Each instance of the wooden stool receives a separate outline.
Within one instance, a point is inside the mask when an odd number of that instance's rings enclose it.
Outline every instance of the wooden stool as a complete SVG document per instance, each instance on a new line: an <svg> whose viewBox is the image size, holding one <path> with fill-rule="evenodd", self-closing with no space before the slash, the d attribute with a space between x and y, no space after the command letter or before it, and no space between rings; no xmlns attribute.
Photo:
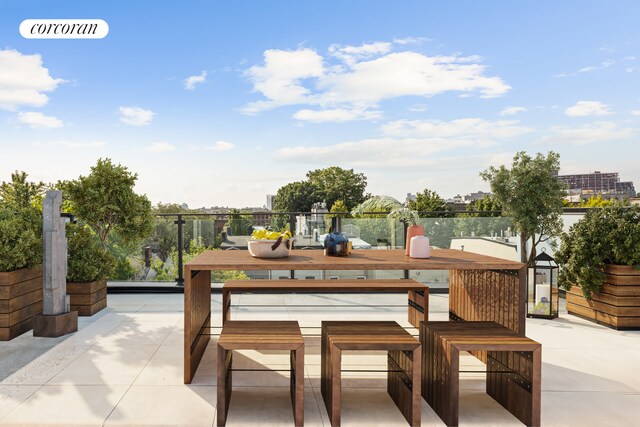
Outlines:
<svg viewBox="0 0 640 427"><path fill-rule="evenodd" d="M225 426L232 389L232 350L290 350L291 373L290 378L290 390L295 422L295 426L303 426L304 422L304 341L297 321L236 321L228 320L221 331L217 346L217 426Z"/></svg>
<svg viewBox="0 0 640 427"><path fill-rule="evenodd" d="M413 337L395 322L391 321L323 321L321 337L321 391L332 426L340 426L341 368L341 355L343 350L388 350L387 391L406 419L413 426L420 426L421 409L420 388L421 366L420 362L421 346L419 341Z"/></svg>
<svg viewBox="0 0 640 427"><path fill-rule="evenodd" d="M458 426L459 384L459 352L469 351L487 363L486 392L499 403L526 425L540 426L541 372L541 344L528 338L520 336L513 331L494 322L422 322L420 330L420 340L424 349L422 361L422 396L444 422L450 426Z"/></svg>

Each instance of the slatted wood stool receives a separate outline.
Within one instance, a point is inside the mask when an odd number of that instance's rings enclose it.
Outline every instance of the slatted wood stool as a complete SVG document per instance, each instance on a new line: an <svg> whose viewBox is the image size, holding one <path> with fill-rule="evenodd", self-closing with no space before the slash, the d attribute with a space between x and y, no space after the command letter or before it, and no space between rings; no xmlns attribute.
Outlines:
<svg viewBox="0 0 640 427"><path fill-rule="evenodd" d="M304 341L297 321L238 321L228 320L222 329L217 346L217 426L225 426L232 389L232 350L289 350L291 367L290 382L290 393L293 407L295 426L304 426Z"/></svg>
<svg viewBox="0 0 640 427"><path fill-rule="evenodd" d="M420 340L424 349L422 361L422 396L444 422L450 426L458 426L459 388L459 352L469 351L487 363L486 392L499 403L526 425L535 426L540 425L541 371L541 344L528 338L520 336L513 331L494 322L422 322L420 330Z"/></svg>
<svg viewBox="0 0 640 427"><path fill-rule="evenodd" d="M420 362L421 346L419 341L412 336L394 321L323 321L321 336L321 391L332 426L340 426L341 398L341 356L343 350L387 350L388 356L387 391L410 425L420 426L421 405L420 388L421 366Z"/></svg>

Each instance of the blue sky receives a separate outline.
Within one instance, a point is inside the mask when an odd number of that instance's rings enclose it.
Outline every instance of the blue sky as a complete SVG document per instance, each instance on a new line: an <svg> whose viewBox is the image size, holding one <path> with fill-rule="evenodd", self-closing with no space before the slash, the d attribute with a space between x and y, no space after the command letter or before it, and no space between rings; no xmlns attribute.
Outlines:
<svg viewBox="0 0 640 427"><path fill-rule="evenodd" d="M562 173L617 171L640 187L640 34L638 1L400 1L272 2L152 1L29 1L0 1L0 180L8 180L12 170L26 170L33 179L52 181L85 175L99 157L109 157L139 174L138 189L156 202L185 202L192 206L260 206L285 183L303 179L308 170L336 165L367 174L368 192L400 198L428 187L446 197L489 188L477 174L491 165L508 164L516 151L561 153ZM25 18L92 18L106 20L111 30L102 40L24 40L17 29Z"/></svg>

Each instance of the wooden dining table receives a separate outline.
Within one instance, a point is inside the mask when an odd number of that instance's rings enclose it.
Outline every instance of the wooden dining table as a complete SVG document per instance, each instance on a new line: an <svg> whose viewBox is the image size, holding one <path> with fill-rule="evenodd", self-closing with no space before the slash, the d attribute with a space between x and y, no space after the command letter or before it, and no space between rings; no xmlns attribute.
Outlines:
<svg viewBox="0 0 640 427"><path fill-rule="evenodd" d="M449 300L449 318L455 321L494 321L512 330L521 336L525 336L526 302L526 265L522 263L459 250L445 249L432 249L430 259L417 259L406 256L403 250L356 250L346 257L325 256L321 250L291 250L289 257L268 259L252 257L247 250L214 250L206 251L186 263L184 271L184 383L190 385L210 339L211 317L211 271L222 270L378 270L448 270L450 275Z"/></svg>

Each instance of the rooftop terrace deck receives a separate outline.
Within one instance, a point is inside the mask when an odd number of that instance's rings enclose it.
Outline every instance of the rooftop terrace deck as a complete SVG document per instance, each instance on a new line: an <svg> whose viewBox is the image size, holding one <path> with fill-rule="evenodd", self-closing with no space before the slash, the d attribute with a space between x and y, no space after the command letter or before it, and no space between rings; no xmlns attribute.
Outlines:
<svg viewBox="0 0 640 427"><path fill-rule="evenodd" d="M28 333L12 341L0 343L0 425L170 425L211 426L215 424L216 409L215 336L211 341L192 385L183 385L183 296L174 294L109 295L109 308L90 318L81 318L79 333L56 339L35 338ZM637 373L640 359L640 332L614 331L568 315L565 311L558 320L527 319L527 336L543 344L542 396L542 425L606 425L615 426L636 425L640 419L640 377ZM236 319L295 319L304 327L317 327L323 319L360 319L395 320L406 327L406 295L299 294L295 295L240 295L233 298L233 304L241 303L232 316ZM289 398L288 355L281 352L243 351L233 359L236 368L268 368L288 370L272 372L236 372L227 425L292 425L293 419ZM342 425L379 426L406 426L406 422L386 392L386 374L377 372L344 372ZM461 373L460 425L523 425L484 392L484 373ZM320 337L307 337L306 341L305 422L307 426L329 425L320 390ZM345 354L343 369L386 369L385 354L373 352L369 355ZM430 299L430 320L447 320L448 295L432 295ZM422 401L422 425L444 425L427 404ZM463 370L478 370L484 367L471 356L462 360ZM212 295L212 309L220 311L221 295ZM305 334L320 334L318 329L304 329ZM285 307L254 306L279 303ZM214 316L214 325L220 326L220 316Z"/></svg>

